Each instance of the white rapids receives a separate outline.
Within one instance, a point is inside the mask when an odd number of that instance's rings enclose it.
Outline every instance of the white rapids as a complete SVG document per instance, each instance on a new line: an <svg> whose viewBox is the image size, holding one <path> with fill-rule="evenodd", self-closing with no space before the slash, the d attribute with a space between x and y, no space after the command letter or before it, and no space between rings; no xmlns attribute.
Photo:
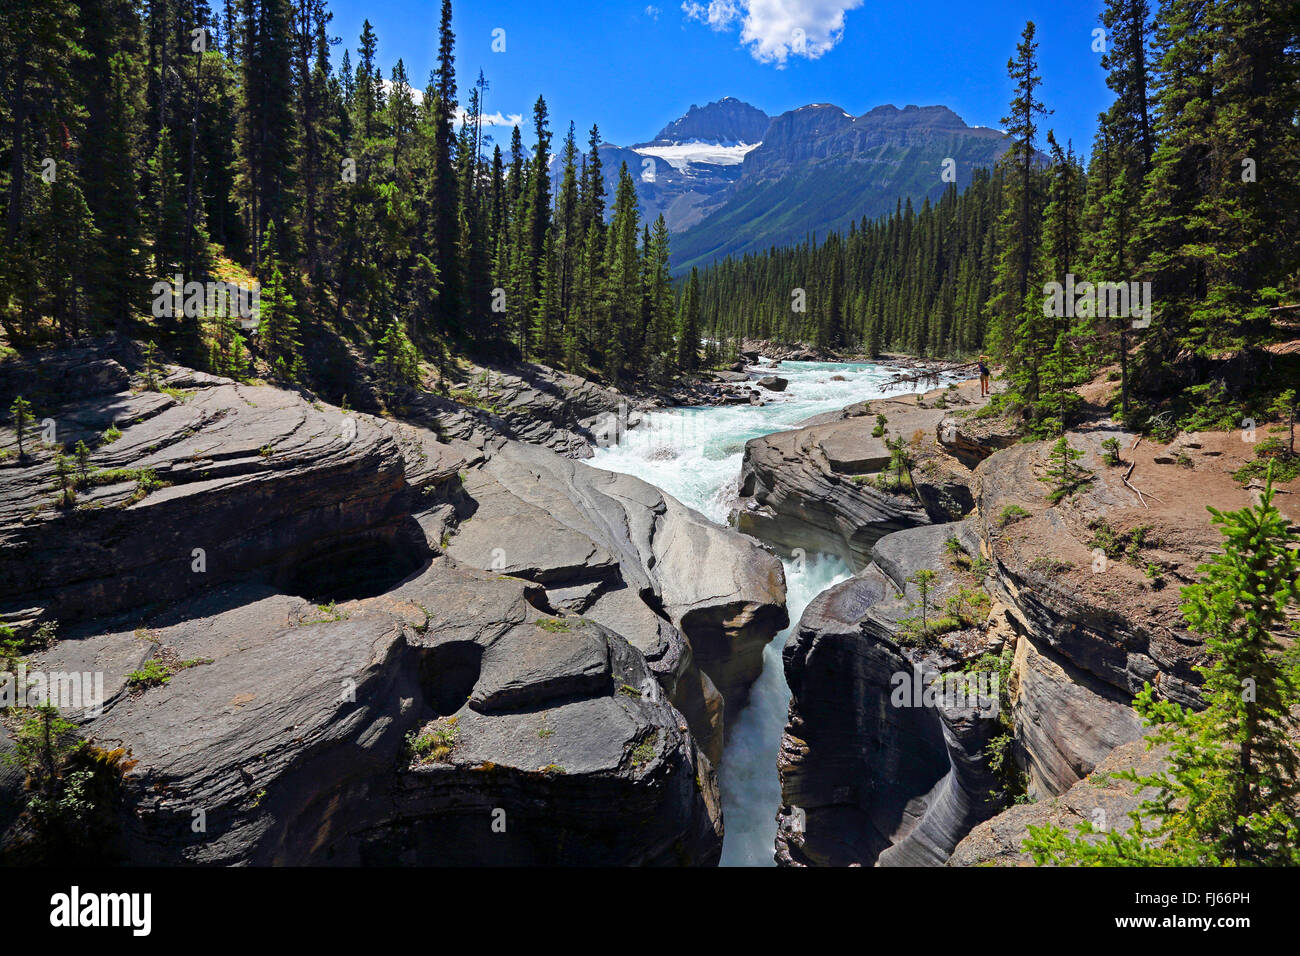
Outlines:
<svg viewBox="0 0 1300 956"><path fill-rule="evenodd" d="M767 406L740 405L679 409L647 414L639 426L626 432L618 443L597 449L590 465L640 477L717 522L726 524L728 504L735 494L746 440L797 426L810 417L868 399L877 399L910 391L907 387L882 392L881 386L894 372L873 363L782 362L773 372L790 382L783 393L770 393ZM784 559L790 627L780 632L764 650L762 674L753 687L749 702L727 734L728 740L719 772L724 812L725 832L722 865L772 866L780 795L775 763L791 697L783 673L781 652L807 605L818 593L852 575L844 561L828 555L810 555L801 559Z"/></svg>

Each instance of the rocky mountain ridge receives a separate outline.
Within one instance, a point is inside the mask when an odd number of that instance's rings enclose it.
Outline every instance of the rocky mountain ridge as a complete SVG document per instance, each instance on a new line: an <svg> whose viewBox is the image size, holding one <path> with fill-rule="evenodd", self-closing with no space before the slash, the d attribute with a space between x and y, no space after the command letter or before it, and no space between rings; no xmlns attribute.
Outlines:
<svg viewBox="0 0 1300 956"><path fill-rule="evenodd" d="M999 130L969 125L945 106L880 105L857 117L832 104L812 104L772 116L731 96L701 107L694 105L681 117L665 125L653 140L624 147L606 142L599 147L607 197L614 195L620 168L625 163L634 180L642 213L651 221L662 213L673 236L673 266L678 273L694 265L705 265L718 257L798 242L894 212L897 204L908 199L917 207L927 198L936 200L950 181L942 176L945 160L952 160L952 180L960 190L968 185L975 169L992 166L1006 148L1007 139ZM559 175L558 159L552 165L552 176Z"/></svg>

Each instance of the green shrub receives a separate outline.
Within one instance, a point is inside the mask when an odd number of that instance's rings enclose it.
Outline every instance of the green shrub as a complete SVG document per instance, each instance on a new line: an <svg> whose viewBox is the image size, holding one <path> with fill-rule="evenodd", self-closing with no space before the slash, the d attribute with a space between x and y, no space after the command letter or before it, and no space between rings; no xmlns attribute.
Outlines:
<svg viewBox="0 0 1300 956"><path fill-rule="evenodd" d="M1100 550L1110 559L1116 560L1123 556L1135 567L1140 566L1139 556L1143 547L1154 546L1158 544L1156 540L1147 538L1151 530L1151 525L1139 525L1126 532L1117 532L1103 519L1095 519L1089 522L1088 526L1094 533L1087 546L1091 549Z"/></svg>
<svg viewBox="0 0 1300 956"><path fill-rule="evenodd" d="M1009 524L1030 516L1030 512L1015 504L1011 504L1004 507L999 514L996 523L999 529L1006 528Z"/></svg>
<svg viewBox="0 0 1300 956"><path fill-rule="evenodd" d="M155 659L150 659L141 668L128 674L126 679L129 686L143 688L153 686L158 686L168 683L173 675L171 671L166 665Z"/></svg>
<svg viewBox="0 0 1300 956"><path fill-rule="evenodd" d="M179 672L199 665L212 663L212 659L208 658L177 661L173 658L171 662L155 656L149 660L139 669L128 674L126 679L129 687L141 689L166 684Z"/></svg>
<svg viewBox="0 0 1300 956"><path fill-rule="evenodd" d="M1233 473L1233 478L1244 485L1253 480L1261 480L1265 478L1271 463L1274 483L1286 483L1300 477L1300 455L1294 455L1290 453L1287 446L1277 437L1270 437L1258 443L1255 448L1254 459Z"/></svg>
<svg viewBox="0 0 1300 956"><path fill-rule="evenodd" d="M650 732L649 736L635 747L632 752L632 762L635 767L641 767L653 759L657 752L658 730L656 729Z"/></svg>
<svg viewBox="0 0 1300 956"><path fill-rule="evenodd" d="M457 742L459 733L458 717L453 716L433 721L417 732L413 731L407 734L406 741L410 756L413 762L418 765L445 761L451 754Z"/></svg>
<svg viewBox="0 0 1300 956"><path fill-rule="evenodd" d="M1117 466L1123 464L1120 455L1120 443L1118 437L1113 436L1102 441L1103 455L1103 461L1109 466Z"/></svg>

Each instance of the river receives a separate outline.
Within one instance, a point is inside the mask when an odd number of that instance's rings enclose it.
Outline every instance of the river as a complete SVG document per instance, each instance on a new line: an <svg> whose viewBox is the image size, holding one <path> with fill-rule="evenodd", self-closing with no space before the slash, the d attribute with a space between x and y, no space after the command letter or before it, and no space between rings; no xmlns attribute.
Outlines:
<svg viewBox="0 0 1300 956"><path fill-rule="evenodd" d="M597 467L638 476L720 524L726 524L728 504L736 492L745 442L753 438L794 427L815 414L837 410L854 402L907 392L906 387L883 392L880 385L894 375L892 370L870 363L783 362L775 372L790 382L784 393L770 393L771 401L764 407L745 405L679 409L648 414L644 423L626 433L618 444L598 449L589 463ZM775 764L791 695L784 679L781 652L806 606L818 593L851 575L851 569L839 558L816 554L784 559L790 627L778 634L765 650L763 672L753 688L750 701L731 729L719 772L725 827L722 865L773 866L776 812L781 799Z"/></svg>

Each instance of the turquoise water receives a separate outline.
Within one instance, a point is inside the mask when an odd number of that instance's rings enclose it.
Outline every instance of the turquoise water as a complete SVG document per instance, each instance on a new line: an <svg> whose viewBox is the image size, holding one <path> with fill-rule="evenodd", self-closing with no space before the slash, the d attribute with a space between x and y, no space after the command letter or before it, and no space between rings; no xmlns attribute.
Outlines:
<svg viewBox="0 0 1300 956"><path fill-rule="evenodd" d="M809 417L861 401L896 394L908 389L881 390L880 386L895 373L877 365L804 362L783 362L775 372L790 381L785 393L769 393L770 403L763 407L745 405L671 410L649 414L641 425L627 432L618 444L598 449L590 464L608 470L637 475L718 523L726 523L729 504L736 492L745 442L753 438L794 427ZM807 605L818 593L850 576L852 570L840 559L822 554L784 560L787 583L787 603L791 624L764 649L764 670L752 689L750 701L728 733L728 741L719 772L726 832L722 865L772 865L776 830L775 815L781 801L775 762L791 696L784 679L781 651Z"/></svg>

